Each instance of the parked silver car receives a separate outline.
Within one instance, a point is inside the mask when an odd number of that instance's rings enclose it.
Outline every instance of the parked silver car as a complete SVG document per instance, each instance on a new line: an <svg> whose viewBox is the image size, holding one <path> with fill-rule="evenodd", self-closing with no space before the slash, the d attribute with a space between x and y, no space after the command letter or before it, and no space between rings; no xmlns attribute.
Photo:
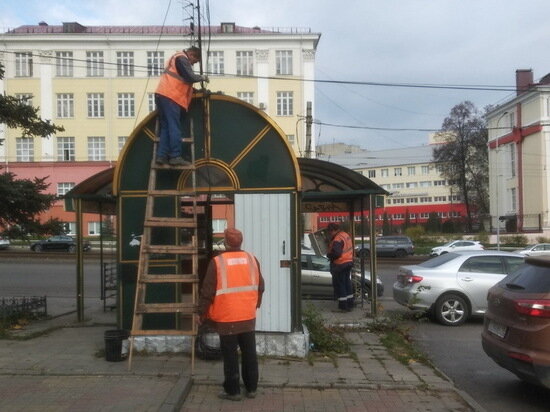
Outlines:
<svg viewBox="0 0 550 412"><path fill-rule="evenodd" d="M301 280L302 296L314 298L333 299L334 295L332 281L332 277L330 273L330 261L324 256L317 255L303 251L301 257ZM352 282L356 298L360 298L360 293L359 288L361 284L361 279L360 272L354 270L352 273ZM365 271L365 289L366 298L371 295L371 279L370 272ZM383 296L384 288L381 278L377 278L377 297Z"/></svg>
<svg viewBox="0 0 550 412"><path fill-rule="evenodd" d="M430 255L433 256L438 256L447 253L456 251L469 250L484 250L484 246L478 241L462 240L455 240L447 243L441 246L436 247L432 248Z"/></svg>
<svg viewBox="0 0 550 412"><path fill-rule="evenodd" d="M519 267L524 261L523 256L510 252L488 251L464 251L460 252L450 252L431 259L417 265L401 266L397 279L393 286L393 298L400 304L414 310L424 310L433 315L437 321L444 325L457 326L463 323L472 315L481 315L487 310L487 292L492 286Z"/></svg>
<svg viewBox="0 0 550 412"><path fill-rule="evenodd" d="M550 255L550 243L541 243L533 245L532 245L520 250L516 250L515 252L521 254L525 256L535 256Z"/></svg>

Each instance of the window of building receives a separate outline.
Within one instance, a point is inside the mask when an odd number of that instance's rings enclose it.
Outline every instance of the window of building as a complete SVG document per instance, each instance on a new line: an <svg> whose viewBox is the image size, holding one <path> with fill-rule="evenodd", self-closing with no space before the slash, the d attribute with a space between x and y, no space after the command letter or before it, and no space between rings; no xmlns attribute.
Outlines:
<svg viewBox="0 0 550 412"><path fill-rule="evenodd" d="M87 109L89 118L104 118L104 93L87 93Z"/></svg>
<svg viewBox="0 0 550 412"><path fill-rule="evenodd" d="M32 106L33 104L33 95L30 93L19 93L15 94L15 98L16 98L23 104L27 106Z"/></svg>
<svg viewBox="0 0 550 412"><path fill-rule="evenodd" d="M443 173L444 169L443 165L439 164L436 165L436 170L439 174Z"/></svg>
<svg viewBox="0 0 550 412"><path fill-rule="evenodd" d="M418 186L418 182L408 182L407 184L406 182L406 187L409 188L416 188Z"/></svg>
<svg viewBox="0 0 550 412"><path fill-rule="evenodd" d="M392 183L392 188L395 189L405 188L404 187L404 183L394 183L393 185Z"/></svg>
<svg viewBox="0 0 550 412"><path fill-rule="evenodd" d="M88 222L88 235L91 236L99 236L101 232L101 222L95 221L92 221Z"/></svg>
<svg viewBox="0 0 550 412"><path fill-rule="evenodd" d="M424 219L428 219L429 217L429 213L425 212L421 212L423 213L420 213L420 218Z"/></svg>
<svg viewBox="0 0 550 412"><path fill-rule="evenodd" d="M63 224L64 234L69 235L76 235L76 222L63 222Z"/></svg>
<svg viewBox="0 0 550 412"><path fill-rule="evenodd" d="M368 177L371 178L376 178L376 170L368 170Z"/></svg>
<svg viewBox="0 0 550 412"><path fill-rule="evenodd" d="M446 182L445 180L437 180L433 182L433 185L436 186L444 186Z"/></svg>
<svg viewBox="0 0 550 412"><path fill-rule="evenodd" d="M57 137L57 161L75 161L75 137Z"/></svg>
<svg viewBox="0 0 550 412"><path fill-rule="evenodd" d="M237 97L242 100L250 104L254 104L254 92L237 92Z"/></svg>
<svg viewBox="0 0 550 412"><path fill-rule="evenodd" d="M276 75L292 75L293 73L292 64L293 66L292 51L290 50L279 50L275 52L276 58Z"/></svg>
<svg viewBox="0 0 550 412"><path fill-rule="evenodd" d="M155 110L156 108L155 98L155 94L153 93L148 93L148 111L151 112Z"/></svg>
<svg viewBox="0 0 550 412"><path fill-rule="evenodd" d="M406 203L416 203L418 202L418 198L414 197L412 198L408 198L406 199Z"/></svg>
<svg viewBox="0 0 550 412"><path fill-rule="evenodd" d="M73 188L74 188L75 184L74 182L61 182L57 183L57 195L58 197L62 197L63 196Z"/></svg>
<svg viewBox="0 0 550 412"><path fill-rule="evenodd" d="M74 97L72 93L62 93L57 95L57 118L74 118Z"/></svg>
<svg viewBox="0 0 550 412"><path fill-rule="evenodd" d="M93 136L88 138L88 160L93 161L101 161L105 160L105 138L100 136Z"/></svg>
<svg viewBox="0 0 550 412"><path fill-rule="evenodd" d="M147 74L149 77L156 76L160 76L164 69L164 51L147 51Z"/></svg>
<svg viewBox="0 0 550 412"><path fill-rule="evenodd" d="M509 145L510 149L510 166L511 176L514 177L515 177L516 173L515 170L515 162L516 164L515 157L515 144L511 144Z"/></svg>
<svg viewBox="0 0 550 412"><path fill-rule="evenodd" d="M134 77L134 53L129 51L126 52L116 52L117 66L117 77Z"/></svg>
<svg viewBox="0 0 550 412"><path fill-rule="evenodd" d="M394 168L394 176L402 176L402 168Z"/></svg>
<svg viewBox="0 0 550 412"><path fill-rule="evenodd" d="M293 92L288 91L286 92L277 92L277 116L293 116Z"/></svg>
<svg viewBox="0 0 550 412"><path fill-rule="evenodd" d="M393 204L404 204L405 202L403 198L399 198L397 199L393 199Z"/></svg>
<svg viewBox="0 0 550 412"><path fill-rule="evenodd" d="M20 137L16 139L16 161L21 162L30 162L34 161L34 139L30 137Z"/></svg>
<svg viewBox="0 0 550 412"><path fill-rule="evenodd" d="M431 197L420 197L420 203L429 203L433 200L432 199Z"/></svg>
<svg viewBox="0 0 550 412"><path fill-rule="evenodd" d="M411 220L413 219L416 219L416 213L411 213L410 212L409 217Z"/></svg>
<svg viewBox="0 0 550 412"><path fill-rule="evenodd" d="M212 229L213 233L223 233L224 231L227 227L227 220L225 219L212 219Z"/></svg>
<svg viewBox="0 0 550 412"><path fill-rule="evenodd" d="M293 134L289 135L286 135L287 139L287 140L290 144L294 144L295 142L295 135Z"/></svg>
<svg viewBox="0 0 550 412"><path fill-rule="evenodd" d="M432 182L430 181L421 181L419 184L420 187L430 187L432 186Z"/></svg>
<svg viewBox="0 0 550 412"><path fill-rule="evenodd" d="M462 201L460 195L451 195L448 197L449 201L455 202L459 202Z"/></svg>
<svg viewBox="0 0 550 412"><path fill-rule="evenodd" d="M73 77L73 53L69 51L59 51L55 53L56 55L56 76L61 77Z"/></svg>
<svg viewBox="0 0 550 412"><path fill-rule="evenodd" d="M253 75L253 51L236 51L236 55L237 75L242 76L249 76Z"/></svg>
<svg viewBox="0 0 550 412"><path fill-rule="evenodd" d="M33 77L33 62L32 53L28 52L24 52L22 53L15 53L15 65L16 77Z"/></svg>
<svg viewBox="0 0 550 412"><path fill-rule="evenodd" d="M393 214L392 218L396 220L400 220L404 219L404 215L399 213L397 214Z"/></svg>
<svg viewBox="0 0 550 412"><path fill-rule="evenodd" d="M87 51L86 54L86 63L87 77L104 77L104 56L103 51Z"/></svg>
<svg viewBox="0 0 550 412"><path fill-rule="evenodd" d="M424 175L428 175L429 173L429 166L425 165L421 166L421 174Z"/></svg>
<svg viewBox="0 0 550 412"><path fill-rule="evenodd" d="M516 211L517 204L516 201L516 188L510 188L510 210L514 212Z"/></svg>
<svg viewBox="0 0 550 412"><path fill-rule="evenodd" d="M407 168L408 172L408 176L414 176L416 172L416 168L415 166L411 166Z"/></svg>
<svg viewBox="0 0 550 412"><path fill-rule="evenodd" d="M118 93L118 117L128 118L129 117L134 117L135 115L134 93Z"/></svg>
<svg viewBox="0 0 550 412"><path fill-rule="evenodd" d="M445 202L446 200L446 196L434 196L434 202Z"/></svg>
<svg viewBox="0 0 550 412"><path fill-rule="evenodd" d="M381 177L388 177L389 175L389 170L386 168L382 169L381 170Z"/></svg>
<svg viewBox="0 0 550 412"><path fill-rule="evenodd" d="M391 189L391 185L389 184L383 184L381 185L380 185L383 189L389 191Z"/></svg>
<svg viewBox="0 0 550 412"><path fill-rule="evenodd" d="M122 150L127 140L127 136L118 136L118 152L120 153Z"/></svg>
<svg viewBox="0 0 550 412"><path fill-rule="evenodd" d="M208 65L207 70L209 74L216 75L224 75L224 51L208 51Z"/></svg>

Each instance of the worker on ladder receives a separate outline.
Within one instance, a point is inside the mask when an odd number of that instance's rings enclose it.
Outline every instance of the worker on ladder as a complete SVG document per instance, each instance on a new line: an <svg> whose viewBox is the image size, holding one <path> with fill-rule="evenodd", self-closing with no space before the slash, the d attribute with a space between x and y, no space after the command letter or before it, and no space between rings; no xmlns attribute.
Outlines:
<svg viewBox="0 0 550 412"><path fill-rule="evenodd" d="M192 66L201 60L201 50L194 46L180 52L175 53L168 61L155 92L155 101L158 112L160 128L158 148L156 158L156 164L187 165L191 163L184 159L182 153L182 125L186 121L188 109L192 99L193 91L193 83L202 81L209 82L208 76L195 74Z"/></svg>

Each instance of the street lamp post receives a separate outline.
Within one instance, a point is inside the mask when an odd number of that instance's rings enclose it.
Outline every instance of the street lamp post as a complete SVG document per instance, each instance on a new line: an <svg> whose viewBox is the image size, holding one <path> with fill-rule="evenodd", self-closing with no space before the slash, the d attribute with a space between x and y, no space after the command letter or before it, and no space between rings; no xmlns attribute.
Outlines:
<svg viewBox="0 0 550 412"><path fill-rule="evenodd" d="M501 251L500 250L500 228L499 195L499 161L500 160L499 151L500 136L499 123L504 116L508 114L508 111L504 111L497 120L496 125L497 132L496 147L496 157L495 166L496 174L495 178L496 184L496 228L497 246L497 250Z"/></svg>

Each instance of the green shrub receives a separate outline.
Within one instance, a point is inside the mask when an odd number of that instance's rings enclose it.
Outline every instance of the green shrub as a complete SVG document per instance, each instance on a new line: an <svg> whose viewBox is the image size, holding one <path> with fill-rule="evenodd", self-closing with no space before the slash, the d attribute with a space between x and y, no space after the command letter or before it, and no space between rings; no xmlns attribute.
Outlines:
<svg viewBox="0 0 550 412"><path fill-rule="evenodd" d="M511 235L509 236L505 236L501 238L501 242L506 245L510 246L519 247L525 247L528 243L527 237L524 235Z"/></svg>
<svg viewBox="0 0 550 412"><path fill-rule="evenodd" d="M486 232L479 232L474 238L474 240L476 240L483 244L488 244L489 242L489 234Z"/></svg>
<svg viewBox="0 0 550 412"><path fill-rule="evenodd" d="M536 238L537 243L550 243L550 238L544 237L545 236L540 236Z"/></svg>
<svg viewBox="0 0 550 412"><path fill-rule="evenodd" d="M333 353L345 353L349 351L349 344L344 337L342 330L325 326L323 320L322 315L310 302L303 311L303 321L309 331L313 350L318 352Z"/></svg>
<svg viewBox="0 0 550 412"><path fill-rule="evenodd" d="M410 237L414 244L415 243L422 243L422 241L425 235L425 230L423 226L415 225L417 226L412 226L407 228L405 232L408 237Z"/></svg>

